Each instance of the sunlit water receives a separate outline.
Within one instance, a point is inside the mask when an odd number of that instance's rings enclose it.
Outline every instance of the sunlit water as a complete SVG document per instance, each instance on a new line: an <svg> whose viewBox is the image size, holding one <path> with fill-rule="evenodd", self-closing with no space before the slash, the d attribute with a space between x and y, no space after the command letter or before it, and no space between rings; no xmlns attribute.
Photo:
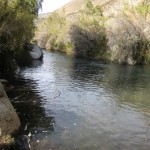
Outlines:
<svg viewBox="0 0 150 150"><path fill-rule="evenodd" d="M150 66L132 66L112 65L104 64L98 61L95 61L68 57L64 55L55 53L44 52L43 62L35 61L30 67L20 68L20 72L16 77L16 81L13 79L9 81L15 86L8 93L21 119L22 125L21 130L21 134L26 134L31 133L31 142L32 149L39 150L150 150Z"/></svg>

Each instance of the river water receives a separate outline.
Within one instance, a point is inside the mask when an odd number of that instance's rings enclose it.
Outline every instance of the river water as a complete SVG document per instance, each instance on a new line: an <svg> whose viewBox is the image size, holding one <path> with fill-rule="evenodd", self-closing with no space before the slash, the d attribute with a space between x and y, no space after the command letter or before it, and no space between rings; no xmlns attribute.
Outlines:
<svg viewBox="0 0 150 150"><path fill-rule="evenodd" d="M22 125L20 130L21 134L31 134L30 143L34 150L150 150L150 66L125 66L121 65L107 64L96 61L66 56L61 54L55 53L44 52L44 56L43 61L35 61L29 66L20 68L20 72L16 76L9 79L11 84L8 94L11 99L13 104L21 119Z"/></svg>

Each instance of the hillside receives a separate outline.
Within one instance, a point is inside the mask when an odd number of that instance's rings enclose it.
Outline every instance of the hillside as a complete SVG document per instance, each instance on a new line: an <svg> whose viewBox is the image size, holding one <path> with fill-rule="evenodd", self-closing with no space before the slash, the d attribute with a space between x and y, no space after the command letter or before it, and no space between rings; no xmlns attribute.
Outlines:
<svg viewBox="0 0 150 150"><path fill-rule="evenodd" d="M72 0L72 1L60 8L47 19L40 20L38 24L38 29L35 38L40 46L46 48L46 49L55 51L55 50L80 56L89 58L107 60L123 64L128 64L132 65L137 64L146 64L150 63L150 23L150 0L91 0L92 4L91 3L85 4L86 0ZM97 5L102 6L97 8Z"/></svg>
<svg viewBox="0 0 150 150"><path fill-rule="evenodd" d="M91 2L92 2L94 6L99 5L101 6L103 10L105 15L111 15L113 13L118 12L118 10L122 8L124 5L124 3L129 3L131 5L136 5L143 0L135 0L137 1L133 0L91 0ZM78 12L82 9L85 8L86 0L73 0L71 1L67 4L55 11L62 13L60 12L65 12L66 15L70 15Z"/></svg>
<svg viewBox="0 0 150 150"><path fill-rule="evenodd" d="M39 14L38 18L40 19L41 18L48 18L51 14L51 12L47 13L45 13Z"/></svg>
<svg viewBox="0 0 150 150"><path fill-rule="evenodd" d="M71 0L70 2L60 8L55 11L61 13L62 13L62 12L66 14L67 15L71 15L79 12L79 10L83 9L85 7L86 1L87 0ZM110 7L110 5L116 4L114 3L118 1L118 0L91 0L93 4L94 5L98 5L102 6L104 11ZM39 14L39 18L48 18L48 17L51 13L50 11L49 13ZM121 1L123 0L120 0Z"/></svg>
<svg viewBox="0 0 150 150"><path fill-rule="evenodd" d="M77 12L85 7L86 1L87 0L74 0L70 1L70 2L59 9L56 11L60 12L63 11L67 14L66 15L74 14L73 13ZM94 5L104 5L110 2L115 1L117 0L91 0Z"/></svg>
<svg viewBox="0 0 150 150"><path fill-rule="evenodd" d="M130 4L135 5L142 1L143 0L91 0L94 6L99 5L101 6L103 10L105 15L110 15L115 12L116 12L123 7L124 3L125 3L129 2ZM85 8L86 0L71 0L71 1L62 7L56 10L56 12L63 13L61 12L65 13L66 16L78 13L81 9ZM52 13L50 12L51 13L47 13L41 14L40 13L39 18L48 18L48 16Z"/></svg>

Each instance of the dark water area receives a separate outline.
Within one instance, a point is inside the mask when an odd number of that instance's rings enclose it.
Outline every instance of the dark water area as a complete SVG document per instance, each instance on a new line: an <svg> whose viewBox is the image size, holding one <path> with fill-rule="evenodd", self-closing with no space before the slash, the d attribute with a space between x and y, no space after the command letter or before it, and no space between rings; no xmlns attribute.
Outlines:
<svg viewBox="0 0 150 150"><path fill-rule="evenodd" d="M44 56L43 61L34 61L30 66L20 68L20 72L14 76L10 74L8 78L11 86L7 92L21 120L22 125L20 130L20 134L31 134L31 139L30 143L33 150L114 150L150 150L150 66L127 66L108 64L104 64L98 61L89 60L71 57L56 53L44 52Z"/></svg>

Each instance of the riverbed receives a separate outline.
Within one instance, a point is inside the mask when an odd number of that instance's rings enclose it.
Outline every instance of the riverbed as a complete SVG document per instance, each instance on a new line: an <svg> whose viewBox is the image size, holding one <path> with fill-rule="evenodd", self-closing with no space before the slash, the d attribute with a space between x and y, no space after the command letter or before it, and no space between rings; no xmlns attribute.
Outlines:
<svg viewBox="0 0 150 150"><path fill-rule="evenodd" d="M67 56L59 53L51 53L44 51L44 56L42 61L36 60L29 66L21 67L19 73L14 76L12 75L7 75L11 86L7 92L21 120L22 124L20 131L20 134L31 134L30 142L32 149L39 150L119 150L150 150L150 66L128 66L102 63L102 62Z"/></svg>

